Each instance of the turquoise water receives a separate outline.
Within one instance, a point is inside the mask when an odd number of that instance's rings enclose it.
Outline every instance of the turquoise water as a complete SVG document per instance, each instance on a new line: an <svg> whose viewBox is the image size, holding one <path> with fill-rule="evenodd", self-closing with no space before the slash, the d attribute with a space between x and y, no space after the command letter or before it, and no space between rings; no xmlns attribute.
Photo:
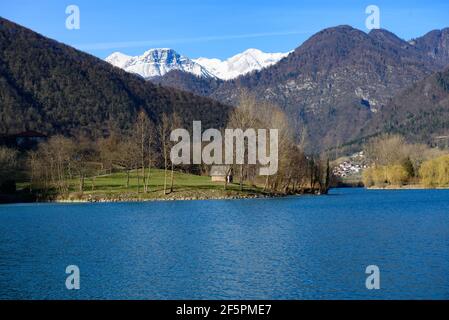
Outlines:
<svg viewBox="0 0 449 320"><path fill-rule="evenodd" d="M309 196L274 199L94 204L21 204L0 206L0 299L80 299L328 299L449 299L449 190L370 191L359 189L334 189L329 196ZM80 290L67 290L65 286L65 267L73 264L79 266L81 275ZM380 290L367 290L365 286L365 268L369 265L377 265L381 271Z"/></svg>

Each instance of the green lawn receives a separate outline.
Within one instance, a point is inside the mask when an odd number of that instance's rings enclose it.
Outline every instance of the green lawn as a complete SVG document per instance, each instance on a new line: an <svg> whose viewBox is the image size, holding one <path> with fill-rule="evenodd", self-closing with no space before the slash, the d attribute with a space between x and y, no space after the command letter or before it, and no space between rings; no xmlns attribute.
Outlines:
<svg viewBox="0 0 449 320"><path fill-rule="evenodd" d="M88 198L111 199L161 199L166 198L170 199L189 198L214 198L262 194L261 188L255 187L245 186L241 192L238 184L228 184L226 191L222 183L218 182L212 182L210 176L201 176L177 172L174 173L174 188L173 192L167 195L163 195L164 175L164 170L156 169L152 169L150 178L149 189L147 193L143 193L142 180L140 178L140 191L138 194L138 180L136 171L131 171L129 188L126 188L126 184L127 176L126 172L122 172L90 178L85 179L84 191L81 195L79 191L79 180L75 179L70 181L70 190L69 199L84 199ZM169 190L171 172L167 171L167 190Z"/></svg>

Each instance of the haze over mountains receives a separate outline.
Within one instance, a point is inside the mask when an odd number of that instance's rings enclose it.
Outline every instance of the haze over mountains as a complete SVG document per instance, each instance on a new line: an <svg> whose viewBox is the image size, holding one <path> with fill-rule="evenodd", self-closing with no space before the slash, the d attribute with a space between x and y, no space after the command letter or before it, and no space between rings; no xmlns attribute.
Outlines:
<svg viewBox="0 0 449 320"><path fill-rule="evenodd" d="M164 48L158 48L146 51L143 55L132 57L119 52L116 52L107 57L105 60L115 66L123 69L128 72L135 73L146 79L150 79L164 75L171 71L177 70L190 73L199 77L227 80L273 65L289 54L287 53L265 53L257 49L249 49L226 60L204 58L190 59L181 55L172 49Z"/></svg>

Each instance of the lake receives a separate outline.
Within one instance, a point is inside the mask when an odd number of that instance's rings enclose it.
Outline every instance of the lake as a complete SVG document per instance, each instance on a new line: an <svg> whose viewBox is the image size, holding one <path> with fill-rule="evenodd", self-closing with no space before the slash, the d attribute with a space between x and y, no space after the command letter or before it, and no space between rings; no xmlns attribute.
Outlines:
<svg viewBox="0 0 449 320"><path fill-rule="evenodd" d="M270 199L78 204L20 204L0 206L0 299L410 299L449 299L449 190L393 190L333 189L328 196L304 196ZM66 275L65 270L68 265L77 265L80 270L80 290L67 290L65 286ZM367 290L365 268L374 264L380 268L380 290Z"/></svg>

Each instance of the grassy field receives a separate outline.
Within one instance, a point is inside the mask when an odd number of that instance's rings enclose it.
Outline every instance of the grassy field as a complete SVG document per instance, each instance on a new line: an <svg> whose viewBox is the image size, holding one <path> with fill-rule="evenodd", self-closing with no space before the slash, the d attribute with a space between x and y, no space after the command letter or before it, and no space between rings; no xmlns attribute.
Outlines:
<svg viewBox="0 0 449 320"><path fill-rule="evenodd" d="M174 191L164 196L164 170L156 169L152 169L149 184L149 192L143 193L142 179L140 179L140 188L138 193L138 180L136 171L131 171L129 188L126 188L127 174L122 172L85 179L84 190L81 194L79 190L79 180L75 179L70 181L70 191L68 195L58 197L58 200L95 200L99 201L104 200L123 200L180 199L202 199L217 198L250 197L261 196L263 193L261 188L245 185L242 192L238 184L228 184L226 191L222 182L212 182L210 177L206 176L201 176L177 172L174 173ZM167 182L169 192L170 182L170 171L168 171Z"/></svg>

